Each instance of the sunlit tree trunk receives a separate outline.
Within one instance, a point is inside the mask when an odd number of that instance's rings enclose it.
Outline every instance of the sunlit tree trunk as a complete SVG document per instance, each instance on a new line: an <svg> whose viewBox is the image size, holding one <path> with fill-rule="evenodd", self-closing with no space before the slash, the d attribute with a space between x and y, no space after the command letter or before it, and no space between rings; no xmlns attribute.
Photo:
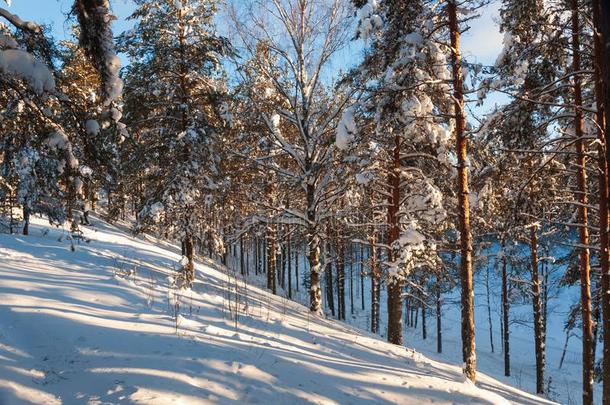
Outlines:
<svg viewBox="0 0 610 405"><path fill-rule="evenodd" d="M608 163L610 159L610 126L606 124L610 121L610 3L606 1L593 0L592 2L595 31L595 68L597 79L595 85L597 105L598 109L597 118L600 135L605 140L600 147L605 147L604 163L600 160L600 235L601 251L600 262L602 274L602 291L600 298L602 302L603 346L602 372L603 382L602 396L604 405L610 404L610 267L608 263L608 198L610 198L608 176Z"/></svg>
<svg viewBox="0 0 610 405"><path fill-rule="evenodd" d="M469 185L468 163L467 148L468 144L465 129L463 82L460 47L460 32L457 16L457 6L455 0L449 0L447 6L451 44L451 67L453 76L455 129L458 178L458 209L460 240L461 297L461 318L462 350L464 365L464 374L472 381L476 381L476 364L474 314L473 265L472 260L472 238L470 226Z"/></svg>
<svg viewBox="0 0 610 405"><path fill-rule="evenodd" d="M575 147L576 147L577 193L576 197L579 201L578 212L579 223L580 255L581 312L582 328L582 347L583 405L589 405L593 403L593 376L592 343L593 335L591 313L590 268L589 234L588 227L588 212L587 207L588 203L585 150L583 138L584 134L584 124L582 108L582 100L581 79L579 74L575 74L573 79L574 103L574 124L576 140ZM577 72L581 71L580 60L580 33L579 8L578 0L571 0L572 24L572 72Z"/></svg>

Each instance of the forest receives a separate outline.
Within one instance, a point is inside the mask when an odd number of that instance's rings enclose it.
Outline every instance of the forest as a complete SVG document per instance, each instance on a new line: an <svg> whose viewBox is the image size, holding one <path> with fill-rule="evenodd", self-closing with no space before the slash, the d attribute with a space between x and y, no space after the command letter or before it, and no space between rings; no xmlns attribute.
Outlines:
<svg viewBox="0 0 610 405"><path fill-rule="evenodd" d="M609 251L610 71L610 2L603 0L67 0L44 2L48 9L63 7L65 37L58 38L50 24L13 13L14 5L28 0L0 0L0 99L0 262L0 368L0 404L56 402L24 397L26 391L4 353L19 313L17 296L30 290L15 279L33 256L42 267L62 269L56 260L80 266L77 273L99 275L105 265L114 287L140 290L152 310L171 314L170 326L198 329L193 295L216 302L203 289L222 284L222 318L237 331L240 320L261 312L254 305L284 306L308 322L339 321L336 328L350 327L405 350L417 350L438 361L458 364L464 383L481 390L494 384L479 382L480 372L535 395L526 401L504 396L511 403L610 404L610 255ZM268 397L269 403L426 403L406 386L402 397L375 398L349 392L350 397ZM463 38L476 25L478 34L498 29L502 37L494 64L481 63L462 49ZM160 266L164 270L128 270L125 250L136 249L141 269L145 252L176 244L177 256ZM75 387L66 386L57 403L169 403L115 396L102 402L65 397ZM209 398L194 395L189 403L230 403L230 396ZM113 256L112 264L78 256L94 250L98 258ZM480 16L497 9L496 29ZM249 288L263 292L259 304L250 304ZM120 3L130 11L122 18L114 13ZM46 239L67 252L60 257ZM241 403L256 402L253 397L242 396Z"/></svg>

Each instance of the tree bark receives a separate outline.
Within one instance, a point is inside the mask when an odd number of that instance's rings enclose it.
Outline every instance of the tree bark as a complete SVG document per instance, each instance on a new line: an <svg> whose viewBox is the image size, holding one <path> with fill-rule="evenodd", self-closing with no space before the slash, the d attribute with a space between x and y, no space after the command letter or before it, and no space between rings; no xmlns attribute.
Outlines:
<svg viewBox="0 0 610 405"><path fill-rule="evenodd" d="M503 333L504 368L504 372L505 376L510 376L511 372L510 361L510 339L509 316L510 306L508 290L507 263L505 248L505 241L502 240L502 301Z"/></svg>
<svg viewBox="0 0 610 405"><path fill-rule="evenodd" d="M451 44L451 64L454 90L453 94L454 98L455 130L458 178L458 209L460 236L460 247L461 255L460 259L461 279L461 316L462 350L464 365L464 373L473 383L476 379L476 359L475 344L474 311L473 269L472 258L472 238L470 226L469 189L469 179L467 163L467 150L468 144L465 132L464 98L463 91L463 79L461 65L460 42L460 33L457 16L457 6L455 0L449 0L447 6Z"/></svg>
<svg viewBox="0 0 610 405"><path fill-rule="evenodd" d="M437 342L437 352L442 354L442 312L441 289L441 281L440 276L437 275L436 282L436 320Z"/></svg>
<svg viewBox="0 0 610 405"><path fill-rule="evenodd" d="M400 155L400 138L397 134L394 138L393 158L389 178L390 187L388 199L388 227L389 227L387 244L389 247L388 255L389 262L395 262L397 255L395 243L397 242L399 235L399 220L398 216L400 201L400 172L401 168ZM397 268L394 270L397 274L390 274L387 281L388 334L388 342L398 345L403 345L402 322L402 279Z"/></svg>
<svg viewBox="0 0 610 405"><path fill-rule="evenodd" d="M354 315L354 289L353 270L355 253L354 250L353 246L350 242L350 278L349 282L350 290L350 314Z"/></svg>
<svg viewBox="0 0 610 405"><path fill-rule="evenodd" d="M338 234L336 236L336 260L337 282L336 280L338 297L337 304L337 315L339 320L345 320L345 255L343 242Z"/></svg>
<svg viewBox="0 0 610 405"><path fill-rule="evenodd" d="M320 262L320 239L318 234L316 210L315 189L312 184L307 184L306 188L307 210L307 214L309 223L308 236L307 234L309 252L308 257L310 269L310 311L322 315L320 281L320 274L322 270Z"/></svg>
<svg viewBox="0 0 610 405"><path fill-rule="evenodd" d="M310 311L318 314L322 314L321 301L320 278L321 269L320 260L320 242L318 236L312 233L308 237L308 243L309 249L308 258L310 269Z"/></svg>
<svg viewBox="0 0 610 405"><path fill-rule="evenodd" d="M491 349L491 353L495 353L494 347L493 330L493 326L491 312L491 300L490 296L491 296L489 280L490 276L490 269L488 264L486 267L486 278L485 282L486 286L487 304L487 310L489 330L490 343Z"/></svg>
<svg viewBox="0 0 610 405"><path fill-rule="evenodd" d="M288 298L292 300L292 251L291 238L290 231L288 231L287 240L287 256L288 278Z"/></svg>
<svg viewBox="0 0 610 405"><path fill-rule="evenodd" d="M376 236L374 233L370 238L370 256L371 266L370 264L371 272L371 333L379 333L379 296L378 292L380 287L380 272L377 259Z"/></svg>
<svg viewBox="0 0 610 405"><path fill-rule="evenodd" d="M299 254L300 250L298 244L296 244L295 247L296 248L294 254L294 274L296 285L296 289L298 293L299 290L299 284L301 284L301 280L299 278Z"/></svg>
<svg viewBox="0 0 610 405"><path fill-rule="evenodd" d="M185 256L187 259L187 263L184 269L185 278L188 284L192 284L195 279L194 260L194 256L193 241L192 236L188 235L183 240L185 252Z"/></svg>
<svg viewBox="0 0 610 405"><path fill-rule="evenodd" d="M331 246L328 241L326 244L326 252L324 264L325 269L326 287L326 299L328 307L330 310L333 317L335 316L335 307L333 287L332 263L331 256Z"/></svg>
<svg viewBox="0 0 610 405"><path fill-rule="evenodd" d="M536 392L539 394L544 394L544 381L545 353L542 311L540 281L538 271L538 238L537 233L538 229L537 225L532 225L530 232L531 265L532 287L532 298L534 321L535 358L536 366Z"/></svg>
<svg viewBox="0 0 610 405"><path fill-rule="evenodd" d="M601 281L601 292L600 296L602 311L603 337L602 373L603 383L602 396L604 405L610 405L610 271L608 246L609 242L608 233L608 202L610 195L608 177L609 173L608 164L610 160L610 128L607 124L610 120L610 49L610 4L606 1L592 0L593 18L595 30L594 41L595 79L595 88L597 107L598 136L600 140L598 147L599 158L598 162L599 168L600 200L600 265L602 274Z"/></svg>
<svg viewBox="0 0 610 405"><path fill-rule="evenodd" d="M426 340L427 338L427 334L426 315L426 305L423 301L422 304L422 336L423 340Z"/></svg>
<svg viewBox="0 0 610 405"><path fill-rule="evenodd" d="M271 290L274 295L277 294L276 273L276 266L277 262L276 257L276 232L275 225L268 226L267 239L267 288Z"/></svg>
<svg viewBox="0 0 610 405"><path fill-rule="evenodd" d="M240 272L242 276L245 276L245 270L244 251L244 246L243 235L244 234L240 235L240 242L239 246L240 254Z"/></svg>
<svg viewBox="0 0 610 405"><path fill-rule="evenodd" d="M588 203L585 150L583 141L584 131L584 123L582 109L582 100L581 79L579 74L575 74L573 78L574 104L574 124L576 139L575 147L576 151L577 188L578 192L576 197L580 203L578 207L580 250L580 273L581 295L582 343L583 347L582 351L583 405L591 405L593 401L593 377L592 344L593 335L591 313L590 268L589 232L588 227L588 212L587 207ZM578 0L571 0L572 24L572 66L573 72L581 71L580 42L580 34L579 7Z"/></svg>
<svg viewBox="0 0 610 405"><path fill-rule="evenodd" d="M361 308L364 312L365 308L364 287L364 248L361 244L360 251L360 284Z"/></svg>
<svg viewBox="0 0 610 405"><path fill-rule="evenodd" d="M30 214L30 210L26 205L23 209L24 223L22 234L27 237L29 234Z"/></svg>

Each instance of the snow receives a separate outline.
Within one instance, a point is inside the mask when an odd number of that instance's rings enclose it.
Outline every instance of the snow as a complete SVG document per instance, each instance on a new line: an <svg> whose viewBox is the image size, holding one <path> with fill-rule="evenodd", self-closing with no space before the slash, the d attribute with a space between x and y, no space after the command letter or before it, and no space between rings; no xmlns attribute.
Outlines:
<svg viewBox="0 0 610 405"><path fill-rule="evenodd" d="M18 44L15 40L15 39L8 35L0 33L0 46L4 48L18 48Z"/></svg>
<svg viewBox="0 0 610 405"><path fill-rule="evenodd" d="M376 13L378 6L378 0L370 0L359 10L358 15L359 25L357 31L357 35L364 40L367 40L383 27L383 21L379 14Z"/></svg>
<svg viewBox="0 0 610 405"><path fill-rule="evenodd" d="M138 403L155 404L180 403L386 403L419 404L429 403L498 404L537 404L551 403L480 374L477 385L464 381L459 366L432 360L410 349L389 344L372 335L341 323L310 315L307 308L235 279L230 271L209 260L197 263L197 279L192 290L171 290L179 306L170 308L166 299L172 286L167 281L180 257L178 247L150 237L133 238L125 227L108 225L92 214L94 227L83 227L84 241L71 252L67 229L50 227L45 219L33 217L30 237L0 234L0 359L0 404Z"/></svg>
<svg viewBox="0 0 610 405"><path fill-rule="evenodd" d="M63 131L59 130L50 134L47 139L46 142L49 147L55 149L65 149L70 142L66 134Z"/></svg>
<svg viewBox="0 0 610 405"><path fill-rule="evenodd" d="M343 150L347 150L354 139L357 129L355 121L354 112L354 108L350 107L345 110L342 115L342 118L338 125L336 133L336 140L335 144L338 149Z"/></svg>
<svg viewBox="0 0 610 405"><path fill-rule="evenodd" d="M99 135L100 131L100 127L99 123L95 120L91 119L86 121L86 133L92 136L96 136Z"/></svg>
<svg viewBox="0 0 610 405"><path fill-rule="evenodd" d="M41 94L45 91L50 92L55 91L55 81L51 72L45 64L39 61L32 55L26 51L15 49L0 50L0 70L6 74L10 74L15 75L27 81L29 85L36 93Z"/></svg>

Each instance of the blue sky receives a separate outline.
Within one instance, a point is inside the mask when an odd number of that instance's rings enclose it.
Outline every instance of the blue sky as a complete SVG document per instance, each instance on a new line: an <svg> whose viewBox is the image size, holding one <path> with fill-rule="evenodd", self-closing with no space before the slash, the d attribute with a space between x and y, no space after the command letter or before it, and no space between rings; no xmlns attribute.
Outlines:
<svg viewBox="0 0 610 405"><path fill-rule="evenodd" d="M463 54L471 62L476 62L486 64L493 64L502 48L502 36L499 32L497 23L499 3L495 0L481 11L481 18L473 22L470 30L465 33L462 40ZM53 29L54 36L59 39L69 36L71 32L70 25L66 20L72 4L74 0L13 0L9 10L24 19L51 25ZM113 12L118 17L113 27L115 35L130 28L131 24L125 19L133 10L134 6L131 0L110 0ZM479 112L488 111L496 102L501 103L505 101L505 97L492 94L484 107L475 109ZM349 46L348 52L359 52L360 47ZM4 6L2 0L0 0L0 5ZM358 58L349 58L353 61Z"/></svg>
<svg viewBox="0 0 610 405"><path fill-rule="evenodd" d="M31 20L38 23L48 24L53 26L53 33L56 38L64 38L71 33L70 28L70 24L66 22L67 16L70 11L73 0L12 0L11 5L8 9L13 13L18 15L24 19ZM124 20L133 8L132 4L130 0L111 0L113 11L118 18L115 24L115 31L118 33L129 27L129 23Z"/></svg>
<svg viewBox="0 0 610 405"><path fill-rule="evenodd" d="M497 16L497 4L493 3L483 10L482 18L476 21L468 32L464 36L463 40L464 54L474 61L492 64L500 50L502 38L494 21ZM23 18L52 25L55 36L59 38L65 37L70 32L70 28L66 21L66 17L74 0L12 0L12 4L9 9ZM113 11L118 18L114 27L116 34L130 27L129 23L125 19L133 9L131 0L111 0Z"/></svg>

